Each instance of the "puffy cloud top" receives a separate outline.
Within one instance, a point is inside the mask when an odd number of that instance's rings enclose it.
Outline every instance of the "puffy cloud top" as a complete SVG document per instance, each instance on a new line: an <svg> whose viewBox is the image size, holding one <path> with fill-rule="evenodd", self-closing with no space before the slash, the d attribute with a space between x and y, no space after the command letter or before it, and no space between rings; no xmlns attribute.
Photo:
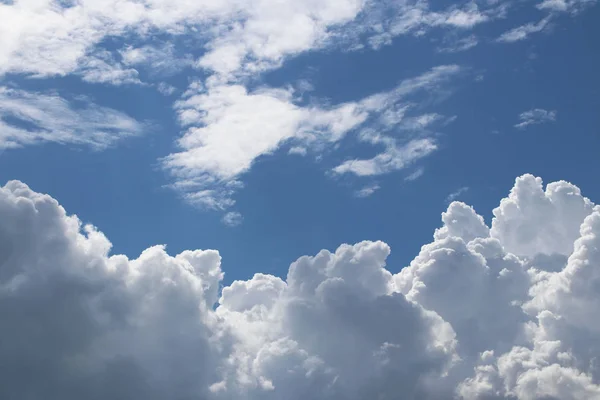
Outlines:
<svg viewBox="0 0 600 400"><path fill-rule="evenodd" d="M541 179L527 175L518 178L508 197L495 210L490 229L470 206L454 201L442 215L443 224L411 263L394 276L385 267L390 248L384 242L363 242L300 258L291 264L286 279L260 273L220 289L223 275L217 250L194 250L171 257L163 246L150 247L136 259L110 254L111 244L103 234L68 213L50 196L37 193L16 180L0 189L0 368L0 397L4 399L311 399L600 399L599 326L594 315L600 304L600 210L571 183L555 182L543 187Z"/></svg>

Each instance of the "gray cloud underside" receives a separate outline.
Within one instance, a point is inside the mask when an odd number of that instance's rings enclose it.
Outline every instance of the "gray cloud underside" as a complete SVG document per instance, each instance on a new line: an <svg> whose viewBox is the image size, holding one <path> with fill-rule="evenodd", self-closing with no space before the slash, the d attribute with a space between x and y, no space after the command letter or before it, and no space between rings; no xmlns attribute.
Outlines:
<svg viewBox="0 0 600 400"><path fill-rule="evenodd" d="M518 178L508 197L501 200L489 228L470 206L454 201L442 215L442 225L411 263L395 275L384 266L391 249L385 243L367 241L300 258L291 264L286 279L260 273L219 290L223 275L217 250L194 250L171 256L160 246L149 248L136 259L110 254L111 242L101 233L70 215L50 196L37 193L15 180L0 189L0 397L4 399L306 399L591 399L600 398L598 358L600 324L595 316L600 304L600 208L581 195L579 188L562 181L543 186L540 179L527 175Z"/></svg>

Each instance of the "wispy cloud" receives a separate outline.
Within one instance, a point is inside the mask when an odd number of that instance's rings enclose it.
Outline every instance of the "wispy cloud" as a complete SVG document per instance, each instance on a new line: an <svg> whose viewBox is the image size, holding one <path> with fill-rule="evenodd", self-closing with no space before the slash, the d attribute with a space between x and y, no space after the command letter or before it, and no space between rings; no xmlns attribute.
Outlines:
<svg viewBox="0 0 600 400"><path fill-rule="evenodd" d="M123 113L110 108L98 106L86 98L77 98L69 101L55 93L43 93L29 92L0 86L0 148L11 148L48 142L89 146L96 149L103 149L124 138L142 134L146 126Z"/></svg>
<svg viewBox="0 0 600 400"><path fill-rule="evenodd" d="M456 200L462 195L468 191L470 190L470 188L465 186L466 187L462 187L451 193L445 198L446 203L450 203Z"/></svg>
<svg viewBox="0 0 600 400"><path fill-rule="evenodd" d="M376 124L381 133L394 128L402 119L389 120L380 118L387 110L402 108L406 97L420 91L433 91L461 73L462 69L454 64L436 67L418 76L404 80L392 90L372 95L358 101L331 106L316 105L300 106L295 103L294 92L290 89L263 88L251 92L241 85L225 85L206 88L199 86L190 89L175 106L181 125L188 129L177 142L181 150L163 159L163 165L176 179L172 186L182 192L187 200L200 206L223 209L233 204L231 196L239 185L241 175L249 170L258 157L272 153L285 143L291 143L293 147L323 149L336 143L351 131ZM358 174L378 174L392 171L408 164L418 156L427 154L436 149L434 140L430 139L404 143L390 137L382 139L377 145L384 145L385 151L370 161L353 160L345 163L334 171L354 172ZM426 116L421 118L423 125L431 118Z"/></svg>
<svg viewBox="0 0 600 400"><path fill-rule="evenodd" d="M547 10L555 12L569 12L576 13L587 7L595 4L598 0L544 0L535 7L541 10Z"/></svg>
<svg viewBox="0 0 600 400"><path fill-rule="evenodd" d="M556 111L550 111L543 109L534 109L523 112L519 116L520 123L515 124L515 127L521 129L525 128L530 125L546 123L555 121L557 115Z"/></svg>
<svg viewBox="0 0 600 400"><path fill-rule="evenodd" d="M336 174L340 174L351 173L360 176L369 176L380 175L405 168L420 159L434 152L438 147L434 140L429 138L412 140L407 143L399 144L394 138L381 138L381 143L385 145L385 150L373 157L368 159L356 159L348 160L337 166L332 171Z"/></svg>
<svg viewBox="0 0 600 400"><path fill-rule="evenodd" d="M424 173L424 168L420 167L413 172L408 175L403 179L406 181L414 181L421 177Z"/></svg>
<svg viewBox="0 0 600 400"><path fill-rule="evenodd" d="M445 39L443 46L438 47L437 51L443 53L455 53L459 52L466 51L478 45L479 41L475 35L469 35L469 36L457 39Z"/></svg>
<svg viewBox="0 0 600 400"><path fill-rule="evenodd" d="M230 211L232 212L227 212L222 218L222 222L226 225L232 227L234 227L240 225L243 221L243 217L240 212Z"/></svg>
<svg viewBox="0 0 600 400"><path fill-rule="evenodd" d="M504 15L506 6L504 4L481 8L477 3L471 2L461 6L454 5L442 10L431 10L427 2L416 1L418 2L375 2L369 3L358 22L358 31L368 36L368 42L371 47L376 48L390 44L394 37L410 34L415 35L422 35L434 28L441 28L454 29L458 31L463 31L471 29L478 25L494 20Z"/></svg>
<svg viewBox="0 0 600 400"><path fill-rule="evenodd" d="M536 23L529 23L510 30L502 34L497 40L499 42L510 43L524 40L528 38L531 34L541 32L549 26L550 20L550 15Z"/></svg>
<svg viewBox="0 0 600 400"><path fill-rule="evenodd" d="M365 198L370 196L378 190L380 189L380 186L376 184L372 184L364 187L359 190L355 191L354 196L360 198Z"/></svg>

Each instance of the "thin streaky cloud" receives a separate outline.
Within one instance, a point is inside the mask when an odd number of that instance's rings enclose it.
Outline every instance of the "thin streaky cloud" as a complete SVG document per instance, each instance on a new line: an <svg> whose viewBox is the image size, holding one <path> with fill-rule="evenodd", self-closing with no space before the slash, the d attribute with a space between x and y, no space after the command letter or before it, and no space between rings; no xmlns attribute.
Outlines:
<svg viewBox="0 0 600 400"><path fill-rule="evenodd" d="M525 40L532 34L540 32L549 27L549 24L552 17L548 16L536 23L530 23L517 27L506 32L499 36L497 40L498 42L509 43Z"/></svg>
<svg viewBox="0 0 600 400"><path fill-rule="evenodd" d="M103 149L115 143L128 137L141 135L150 126L146 123L140 122L119 111L110 108L97 105L87 98L66 99L55 93L49 93L29 92L0 86L0 148L12 148L38 144L48 142L86 146L96 149Z"/></svg>
<svg viewBox="0 0 600 400"><path fill-rule="evenodd" d="M536 108L520 113L519 118L520 122L514 125L517 129L523 129L531 125L541 124L545 123L554 122L556 119L557 112L554 110L548 110Z"/></svg>

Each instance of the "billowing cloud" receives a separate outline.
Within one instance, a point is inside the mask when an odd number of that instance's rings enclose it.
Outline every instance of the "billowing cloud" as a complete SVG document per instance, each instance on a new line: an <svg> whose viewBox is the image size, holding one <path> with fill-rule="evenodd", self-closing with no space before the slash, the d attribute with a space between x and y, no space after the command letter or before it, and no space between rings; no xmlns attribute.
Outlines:
<svg viewBox="0 0 600 400"><path fill-rule="evenodd" d="M357 399L583 399L598 398L600 331L595 314L600 304L599 276L600 254L600 211L571 184L557 181L544 188L540 179L527 175L518 178L510 196L499 203L490 229L472 207L454 201L442 215L443 224L410 264L394 276L384 266L391 249L383 242L362 242L300 258L290 266L286 279L259 273L246 281L236 281L219 291L223 275L217 250L186 251L173 257L161 246L149 248L136 259L110 254L111 242L101 233L70 215L51 197L36 193L20 182L10 182L0 190L0 331L0 394L1 398L124 399L202 398L207 399Z"/></svg>
<svg viewBox="0 0 600 400"><path fill-rule="evenodd" d="M48 142L89 146L96 149L105 148L124 138L142 134L146 126L123 113L113 109L96 105L88 99L80 97L68 100L55 93L37 93L4 87L0 87L0 148L12 148L41 143Z"/></svg>

